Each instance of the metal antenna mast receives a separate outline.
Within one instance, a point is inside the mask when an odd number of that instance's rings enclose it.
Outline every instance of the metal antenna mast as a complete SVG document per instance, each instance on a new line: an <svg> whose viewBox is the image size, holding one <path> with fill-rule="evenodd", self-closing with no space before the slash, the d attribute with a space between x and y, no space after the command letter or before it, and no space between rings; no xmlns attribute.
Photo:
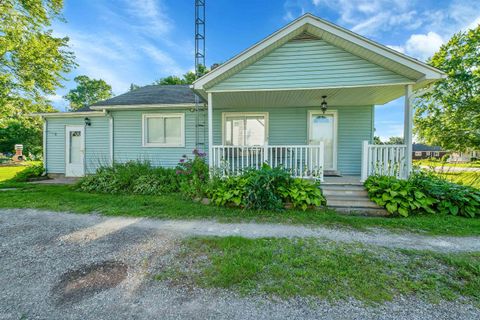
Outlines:
<svg viewBox="0 0 480 320"><path fill-rule="evenodd" d="M197 78L201 76L201 72L205 67L205 0L195 0L195 73ZM196 94L195 96L195 110L196 116L195 127L196 131L195 140L196 148L204 151L207 132L206 121L206 109L204 104Z"/></svg>

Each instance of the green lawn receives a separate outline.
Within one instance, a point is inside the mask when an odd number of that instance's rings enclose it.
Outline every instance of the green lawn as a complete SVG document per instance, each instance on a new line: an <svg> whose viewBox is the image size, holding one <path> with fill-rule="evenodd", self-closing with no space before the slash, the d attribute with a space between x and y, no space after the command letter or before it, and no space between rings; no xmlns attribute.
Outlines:
<svg viewBox="0 0 480 320"><path fill-rule="evenodd" d="M480 164L479 162L467 163L444 163L444 162L425 159L426 160L414 160L414 165L430 166L437 167L453 167L472 168L480 168Z"/></svg>
<svg viewBox="0 0 480 320"><path fill-rule="evenodd" d="M401 218L366 217L341 215L329 210L302 211L292 210L282 212L264 211L253 211L204 205L183 199L178 195L153 196L127 195L92 194L74 191L72 186L50 185L38 185L21 183L11 184L3 183L0 187L14 186L19 189L0 192L0 208L32 208L83 213L89 213L96 212L112 216L123 216L150 217L166 219L215 219L222 222L261 222L335 226L362 229L370 227L379 227L393 230L419 232L431 234L460 235L458 236L480 235L480 219L473 219L451 216L430 215Z"/></svg>
<svg viewBox="0 0 480 320"><path fill-rule="evenodd" d="M8 180L14 177L16 173L17 173L25 169L27 167L25 166L0 166L0 182Z"/></svg>
<svg viewBox="0 0 480 320"><path fill-rule="evenodd" d="M162 273L157 275L155 279L175 285L222 288L238 291L243 294L259 294L286 298L298 296L316 297L337 300L352 298L367 302L384 302L400 295L416 295L430 301L436 302L442 299L453 300L461 296L470 298L476 303L480 303L480 254L440 254L418 251L395 250L378 247L340 244L312 239L248 239L237 237L214 238L206 237L186 239L180 252Z"/></svg>

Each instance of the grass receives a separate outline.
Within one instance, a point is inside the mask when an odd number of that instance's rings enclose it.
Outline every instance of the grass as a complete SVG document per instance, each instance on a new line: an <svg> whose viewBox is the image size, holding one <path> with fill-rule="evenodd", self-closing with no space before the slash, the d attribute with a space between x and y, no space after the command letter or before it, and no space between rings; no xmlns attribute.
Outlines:
<svg viewBox="0 0 480 320"><path fill-rule="evenodd" d="M480 189L480 172L443 172L441 173L435 173L439 176L443 177L448 180L455 183L471 186Z"/></svg>
<svg viewBox="0 0 480 320"><path fill-rule="evenodd" d="M438 215L412 216L407 218L396 218L368 217L341 215L331 210L300 211L290 210L282 212L264 211L253 211L204 205L183 199L178 195L155 196L96 194L75 191L72 186L56 185L39 185L23 183L2 183L0 187L15 187L19 189L0 192L0 208L30 208L81 213L89 213L96 212L111 216L149 217L167 219L215 219L221 222L242 222L281 223L345 227L363 230L370 227L379 227L401 232L408 231L425 233L435 235L453 235L457 236L480 235L480 219L470 219L461 217Z"/></svg>
<svg viewBox="0 0 480 320"><path fill-rule="evenodd" d="M450 167L469 168L480 168L480 162L462 163L447 163L445 162L426 159L422 160L414 160L414 165L434 167Z"/></svg>
<svg viewBox="0 0 480 320"><path fill-rule="evenodd" d="M0 182L9 180L10 179L14 177L18 172L22 171L27 167L25 166L0 166Z"/></svg>
<svg viewBox="0 0 480 320"><path fill-rule="evenodd" d="M390 300L400 295L416 295L433 302L468 297L478 304L480 300L480 254L439 254L428 252L397 250L323 242L313 239L247 239L238 237L214 238L199 238L184 240L183 248L175 259L163 273L156 276L157 280L166 281L173 285L177 284L234 290L244 294L259 294L284 298L300 296L339 300L353 298L367 302L381 302Z"/></svg>

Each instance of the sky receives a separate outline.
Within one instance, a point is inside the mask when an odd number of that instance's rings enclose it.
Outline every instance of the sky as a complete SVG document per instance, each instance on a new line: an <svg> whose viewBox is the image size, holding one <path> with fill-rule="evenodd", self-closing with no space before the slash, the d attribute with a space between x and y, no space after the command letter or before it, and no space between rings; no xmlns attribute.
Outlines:
<svg viewBox="0 0 480 320"><path fill-rule="evenodd" d="M480 23L480 1L472 0L275 0L206 0L206 65L224 62L303 14L309 12L392 48L424 61L430 57L456 32L474 27ZM111 85L116 95L127 91L131 83L146 85L157 79L170 75L181 75L194 68L194 0L64 0L65 4L63 13L64 21L55 21L52 27L56 36L69 36L70 45L76 56L77 68L65 76L64 86L51 99L56 107L63 112L68 104L62 98L75 84L72 79L77 75L85 75L97 79L103 79ZM389 136L403 136L403 97L387 104L375 107L375 134L385 141Z"/></svg>

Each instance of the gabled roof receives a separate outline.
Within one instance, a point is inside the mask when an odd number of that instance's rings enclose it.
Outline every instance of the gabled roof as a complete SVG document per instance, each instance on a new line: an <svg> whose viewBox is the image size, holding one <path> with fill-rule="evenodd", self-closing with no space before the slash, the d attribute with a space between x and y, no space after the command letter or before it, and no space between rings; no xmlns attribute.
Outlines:
<svg viewBox="0 0 480 320"><path fill-rule="evenodd" d="M326 41L336 46L412 80L416 87L421 87L446 76L443 72L425 63L401 53L364 37L344 28L307 13L239 54L197 80L192 85L193 89L205 98L207 91L215 85L237 73L241 70L262 58L270 52L291 40L306 37L315 37Z"/></svg>
<svg viewBox="0 0 480 320"><path fill-rule="evenodd" d="M98 102L89 107L90 109L97 110L112 106L119 107L123 106L148 105L176 105L195 104L195 95L188 85L148 85L143 87L142 87L103 101Z"/></svg>

